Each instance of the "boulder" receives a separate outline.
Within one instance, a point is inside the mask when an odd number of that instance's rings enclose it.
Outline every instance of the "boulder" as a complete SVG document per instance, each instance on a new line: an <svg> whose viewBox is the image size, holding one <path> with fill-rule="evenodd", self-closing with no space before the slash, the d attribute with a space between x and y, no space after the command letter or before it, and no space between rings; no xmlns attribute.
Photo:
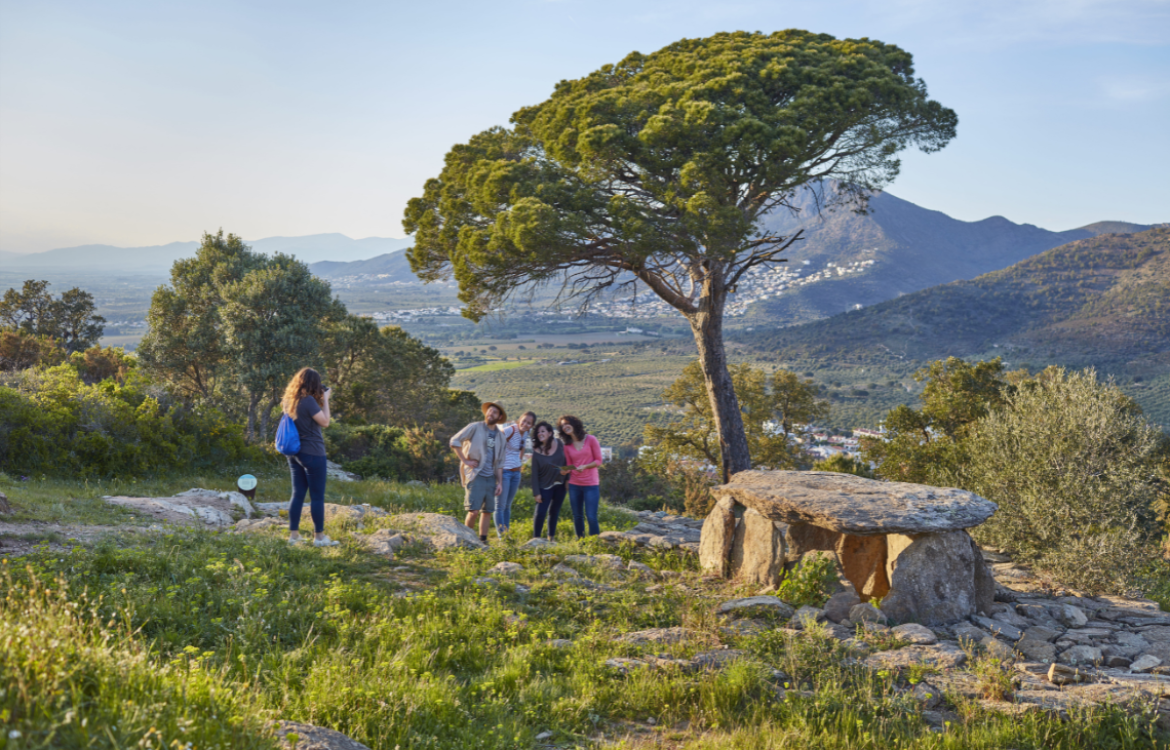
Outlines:
<svg viewBox="0 0 1170 750"><path fill-rule="evenodd" d="M914 623L908 623L892 627L892 633L900 640L915 645L932 645L938 642L938 638L932 630L920 624Z"/></svg>
<svg viewBox="0 0 1170 750"><path fill-rule="evenodd" d="M371 750L368 747L334 730L297 722L278 721L275 728L275 736L282 750L329 750ZM288 735L295 735L291 739Z"/></svg>
<svg viewBox="0 0 1170 750"><path fill-rule="evenodd" d="M1062 604L1055 607L1050 608L1050 611L1057 621L1067 628L1082 628L1087 624L1088 618L1084 611L1079 607L1071 604Z"/></svg>
<svg viewBox="0 0 1170 750"><path fill-rule="evenodd" d="M1023 632L1018 628L1005 622L978 615L973 615L970 619L971 621L989 632L993 635L1001 637L1014 643L1023 637Z"/></svg>
<svg viewBox="0 0 1170 750"><path fill-rule="evenodd" d="M994 503L964 490L905 483L877 481L842 473L815 471L774 471L750 470L735 474L730 483L713 489L712 493L720 500L729 499L754 510L769 519L787 524L809 524L834 531L857 535L916 534L946 532L969 528L985 521L998 509Z"/></svg>
<svg viewBox="0 0 1170 750"><path fill-rule="evenodd" d="M1047 675L1050 682L1054 685L1062 686L1067 685L1088 682L1089 678L1087 674L1075 668L1065 665L1054 663L1049 668Z"/></svg>
<svg viewBox="0 0 1170 750"><path fill-rule="evenodd" d="M203 489L192 489L171 497L157 498L116 496L105 498L106 503L123 507L146 516L158 522L189 526L203 526L222 527L233 526L239 518L250 518L254 513L254 509L246 497L238 492L219 492Z"/></svg>
<svg viewBox="0 0 1170 750"><path fill-rule="evenodd" d="M1122 631L1115 634L1113 638L1115 651L1120 655L1131 659L1147 651L1150 647L1150 643L1144 638L1137 634L1125 631Z"/></svg>
<svg viewBox="0 0 1170 750"><path fill-rule="evenodd" d="M1023 634L1024 637L1041 641L1050 642L1055 640L1060 633L1054 629L1042 626L1034 626L1026 629Z"/></svg>
<svg viewBox="0 0 1170 750"><path fill-rule="evenodd" d="M875 653L864 660L866 665L875 669L906 668L912 665L922 664L942 669L959 667L966 662L966 653L956 645L948 642L942 642L935 645L925 646L917 645Z"/></svg>
<svg viewBox="0 0 1170 750"><path fill-rule="evenodd" d="M761 586L774 586L779 583L784 566L784 534L781 528L752 509L747 509L736 526L731 549L729 575L734 579Z"/></svg>
<svg viewBox="0 0 1170 750"><path fill-rule="evenodd" d="M898 555L889 562L890 592L882 601L882 610L895 622L915 621L927 625L939 625L968 617L976 612L989 610L994 603L994 590L978 587L976 580L976 565L982 559L966 531L957 530L945 533L925 534L910 538L902 537L897 540Z"/></svg>
<svg viewBox="0 0 1170 750"><path fill-rule="evenodd" d="M1135 673L1143 673L1148 672L1161 664L1162 660L1156 656L1149 654L1142 654L1132 661L1130 665L1130 670Z"/></svg>
<svg viewBox="0 0 1170 750"><path fill-rule="evenodd" d="M1062 664L1073 666L1082 665L1094 665L1103 662L1103 655L1100 649L1092 646L1078 645L1069 648L1059 654L1058 661Z"/></svg>
<svg viewBox="0 0 1170 750"><path fill-rule="evenodd" d="M1002 661L1008 661L1014 659L1015 653L1011 646L996 638L989 636L980 641L980 644L988 655Z"/></svg>
<svg viewBox="0 0 1170 750"><path fill-rule="evenodd" d="M1057 651L1055 645L1052 643L1025 635L1025 637L1016 643L1015 648L1029 660L1044 663L1052 663L1056 661Z"/></svg>
<svg viewBox="0 0 1170 750"><path fill-rule="evenodd" d="M263 531L269 529L282 529L287 530L288 526L288 521L274 517L267 517L263 518L242 519L235 524L233 533L253 533Z"/></svg>
<svg viewBox="0 0 1170 750"><path fill-rule="evenodd" d="M785 619L791 618L794 613L793 607L774 596L755 596L722 602L717 609L717 613L739 617L750 617L760 615L770 615Z"/></svg>
<svg viewBox="0 0 1170 750"><path fill-rule="evenodd" d="M326 474L329 479L346 482L360 481L361 477L345 470L339 464L326 460Z"/></svg>
<svg viewBox="0 0 1170 750"><path fill-rule="evenodd" d="M812 624L823 622L826 618L824 610L814 607L806 605L796 610L791 619L791 627L802 629Z"/></svg>
<svg viewBox="0 0 1170 750"><path fill-rule="evenodd" d="M643 580L658 580L658 574L650 567L642 563L632 560L628 563L627 570L636 577Z"/></svg>
<svg viewBox="0 0 1170 750"><path fill-rule="evenodd" d="M521 549L544 549L550 547L555 546L555 543L547 539L538 537L533 537L520 546Z"/></svg>
<svg viewBox="0 0 1170 750"><path fill-rule="evenodd" d="M700 570L724 577L728 576L732 548L736 527L736 522L732 501L719 501L714 507L703 524L699 549Z"/></svg>
<svg viewBox="0 0 1170 750"><path fill-rule="evenodd" d="M854 605L850 610L848 619L856 625L863 622L884 624L888 621L886 615L880 610L867 602Z"/></svg>
<svg viewBox="0 0 1170 750"><path fill-rule="evenodd" d="M824 607L825 617L835 623L840 623L849 619L849 614L852 607L862 602L857 594L850 590L846 590L833 595L826 603Z"/></svg>
<svg viewBox="0 0 1170 750"><path fill-rule="evenodd" d="M514 575L524 572L523 566L517 563L504 561L498 563L488 570L489 573L504 575Z"/></svg>
<svg viewBox="0 0 1170 750"><path fill-rule="evenodd" d="M561 563L554 566L550 571L551 574L555 576L571 580L582 580L583 578L579 572L563 563Z"/></svg>
<svg viewBox="0 0 1170 750"><path fill-rule="evenodd" d="M370 551L374 554L385 556L392 559L395 552L407 544L406 538L396 531L388 529L381 529L364 537L364 542Z"/></svg>
<svg viewBox="0 0 1170 750"><path fill-rule="evenodd" d="M482 549L488 546L479 540L478 535L459 520L446 515L434 513L408 513L392 516L390 522L395 528L404 529L411 532L415 538L422 541L435 550L440 550L458 547L473 549Z"/></svg>

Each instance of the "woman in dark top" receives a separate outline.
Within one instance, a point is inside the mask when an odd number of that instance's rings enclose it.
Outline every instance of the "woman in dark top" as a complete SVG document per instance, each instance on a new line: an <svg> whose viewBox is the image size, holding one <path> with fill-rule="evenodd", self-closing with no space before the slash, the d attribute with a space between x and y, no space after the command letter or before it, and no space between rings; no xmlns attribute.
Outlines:
<svg viewBox="0 0 1170 750"><path fill-rule="evenodd" d="M561 507L566 496L567 488L561 466L565 465L564 445L556 438L552 426L546 422L541 422L535 427L531 470L535 503L534 528L534 538L541 537L545 519L548 519L548 539L554 542L557 523Z"/></svg>
<svg viewBox="0 0 1170 750"><path fill-rule="evenodd" d="M282 409L295 423L301 443L300 452L294 456L287 456L292 480L292 494L289 505L290 543L297 544L303 541L299 531L299 524L306 492L310 495L310 512L314 526L314 546L325 547L340 544L324 534L324 501L327 464L322 429L330 424L330 389L323 387L320 375L311 368L304 368L293 376L286 388L282 402Z"/></svg>

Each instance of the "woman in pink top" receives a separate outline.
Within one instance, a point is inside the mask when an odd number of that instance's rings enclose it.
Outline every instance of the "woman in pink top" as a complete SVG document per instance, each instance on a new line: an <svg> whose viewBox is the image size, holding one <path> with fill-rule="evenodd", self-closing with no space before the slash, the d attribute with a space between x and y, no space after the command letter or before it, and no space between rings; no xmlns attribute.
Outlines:
<svg viewBox="0 0 1170 750"><path fill-rule="evenodd" d="M600 494L598 469L603 464L600 445L595 437L587 434L580 419L574 416L565 415L558 420L558 427L563 437L564 450L568 467L562 470L562 474L571 474L569 481L569 497L575 530L578 538L585 537L585 520L588 520L589 535L600 534L598 516Z"/></svg>

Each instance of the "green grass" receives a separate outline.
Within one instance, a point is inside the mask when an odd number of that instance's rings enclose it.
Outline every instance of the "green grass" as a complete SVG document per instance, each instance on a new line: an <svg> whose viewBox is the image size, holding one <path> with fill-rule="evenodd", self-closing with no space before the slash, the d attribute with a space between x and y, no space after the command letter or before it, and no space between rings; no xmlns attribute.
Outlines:
<svg viewBox="0 0 1170 750"><path fill-rule="evenodd" d="M353 535L353 522L332 522L328 532L344 544L329 550L287 546L281 532L246 535L170 530L146 542L106 540L90 548L39 552L24 560L5 562L0 627L7 647L0 651L0 748L129 747L149 738L151 747L266 747L262 724L277 717L332 727L374 748L531 748L544 730L559 747L634 747L623 735L679 737L673 747L980 748L1145 748L1158 741L1136 720L1108 707L1061 722L1044 716L1010 718L955 704L970 720L941 735L930 732L902 692L899 677L844 664L842 648L834 639L792 638L777 630L741 640L721 636L712 607L738 591L729 583L699 579L693 557L621 547L620 556L680 572L685 587L647 591L647 585L601 569L582 569L601 589L545 576L567 554L612 551L596 538L559 545L552 555L518 548L527 535L519 519L508 539L483 552L455 551L434 555L409 546L393 562L369 555ZM459 503L459 488L330 483L331 501L367 502L394 510L450 510ZM748 656L719 674L637 670L623 676L603 664L609 657L664 653L684 658L721 640L746 651ZM642 647L615 642L614 635L638 629L681 625L699 634L690 642ZM489 567L503 560L520 562L526 570L516 578L482 580ZM604 508L602 527L627 527L634 519L616 509ZM145 485L157 492L208 482L201 477ZM515 513L522 520L532 511L525 492ZM568 649L549 644L554 637L573 641Z"/></svg>

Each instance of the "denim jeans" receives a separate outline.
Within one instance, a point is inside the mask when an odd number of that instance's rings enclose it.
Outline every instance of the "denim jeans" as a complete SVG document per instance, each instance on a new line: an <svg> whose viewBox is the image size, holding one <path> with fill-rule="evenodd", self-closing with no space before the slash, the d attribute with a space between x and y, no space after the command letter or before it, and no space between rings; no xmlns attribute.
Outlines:
<svg viewBox="0 0 1170 750"><path fill-rule="evenodd" d="M312 455L301 452L294 456L288 456L288 460L292 482L292 492L289 508L289 527L291 531L298 531L306 491L310 496L310 512L316 533L323 532L325 519L324 503L326 480L326 457L322 455Z"/></svg>
<svg viewBox="0 0 1170 750"><path fill-rule="evenodd" d="M547 489L542 489L540 493L541 502L535 503L533 537L541 537L546 517L548 521L548 539L554 539L560 512L567 490L566 485L562 483Z"/></svg>
<svg viewBox="0 0 1170 750"><path fill-rule="evenodd" d="M503 470L502 492L498 498L495 513L495 521L498 529L508 528L511 524L511 512L514 499L520 486L522 471L517 471Z"/></svg>
<svg viewBox="0 0 1170 750"><path fill-rule="evenodd" d="M600 493L598 485L569 485L569 496L575 531L578 538L585 536L585 520L588 520L589 535L596 535L600 534L598 517Z"/></svg>

